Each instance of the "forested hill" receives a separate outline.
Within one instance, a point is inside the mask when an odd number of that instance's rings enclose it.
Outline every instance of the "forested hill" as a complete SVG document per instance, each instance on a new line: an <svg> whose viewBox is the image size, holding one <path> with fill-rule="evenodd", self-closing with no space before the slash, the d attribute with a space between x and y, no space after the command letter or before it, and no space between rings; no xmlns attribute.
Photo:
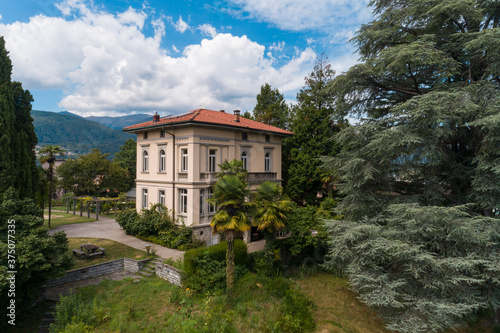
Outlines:
<svg viewBox="0 0 500 333"><path fill-rule="evenodd" d="M91 120L111 128L115 129L120 130L125 127L136 124L148 121L152 119L152 115L142 114L135 114L137 115L132 115L117 117L94 117L96 116L85 117L85 119Z"/></svg>
<svg viewBox="0 0 500 333"><path fill-rule="evenodd" d="M100 149L102 153L110 153L110 157L113 157L115 153L119 151L121 147L127 139L131 138L135 139L135 135L124 133L119 130L109 128L103 125L98 123L67 112L59 113L33 110L31 114L34 120L35 131L38 138L38 146L44 146L50 144L64 147L73 153L82 154L87 154L94 148Z"/></svg>

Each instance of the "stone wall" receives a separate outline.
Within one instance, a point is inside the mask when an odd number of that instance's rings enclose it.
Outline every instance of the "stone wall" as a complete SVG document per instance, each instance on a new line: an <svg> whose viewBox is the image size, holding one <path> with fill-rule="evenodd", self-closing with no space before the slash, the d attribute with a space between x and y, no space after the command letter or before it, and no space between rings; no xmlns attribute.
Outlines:
<svg viewBox="0 0 500 333"><path fill-rule="evenodd" d="M136 273L144 267L151 259L146 259L138 260L126 258L123 258L124 262L124 270L134 273Z"/></svg>
<svg viewBox="0 0 500 333"><path fill-rule="evenodd" d="M124 259L118 259L86 267L67 271L65 275L61 278L57 279L51 279L46 282L46 286L50 287L94 277L102 275L107 274L118 272L124 270Z"/></svg>
<svg viewBox="0 0 500 333"><path fill-rule="evenodd" d="M136 274L140 269L148 263L150 259L137 260L126 258L122 258L82 268L67 271L65 276L61 278L48 280L46 283L47 288L67 283L95 277L106 274L109 274L125 270Z"/></svg>
<svg viewBox="0 0 500 333"><path fill-rule="evenodd" d="M178 286L182 286L182 275L180 270L176 268L166 264L162 263L157 263L156 266L156 275L161 278L166 280L173 284Z"/></svg>

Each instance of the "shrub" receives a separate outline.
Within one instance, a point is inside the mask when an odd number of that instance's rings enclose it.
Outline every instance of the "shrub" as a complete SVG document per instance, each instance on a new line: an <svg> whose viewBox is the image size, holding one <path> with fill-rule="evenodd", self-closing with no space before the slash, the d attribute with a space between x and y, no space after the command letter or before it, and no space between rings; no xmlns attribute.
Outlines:
<svg viewBox="0 0 500 333"><path fill-rule="evenodd" d="M227 242L222 242L218 244L207 248L201 248L191 249L185 252L184 257L184 270L186 274L186 284L189 288L200 291L215 290L224 290L226 281L226 256ZM235 256L235 280L245 275L247 271L248 260L247 245L241 240L237 239L234 244Z"/></svg>
<svg viewBox="0 0 500 333"><path fill-rule="evenodd" d="M193 242L192 229L184 225L178 220L172 219L170 211L158 204L153 206L149 209L142 210L140 215L133 209L123 210L118 213L116 220L125 231L128 234L153 243L171 248L185 250L195 246L199 246L201 242Z"/></svg>

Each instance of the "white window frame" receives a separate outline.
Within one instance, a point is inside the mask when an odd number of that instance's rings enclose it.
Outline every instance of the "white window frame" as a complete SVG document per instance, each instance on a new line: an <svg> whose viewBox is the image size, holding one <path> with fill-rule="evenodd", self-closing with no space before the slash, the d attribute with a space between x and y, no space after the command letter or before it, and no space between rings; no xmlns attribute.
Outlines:
<svg viewBox="0 0 500 333"><path fill-rule="evenodd" d="M142 157L142 171L144 172L148 172L149 170L149 157L148 150L143 150Z"/></svg>
<svg viewBox="0 0 500 333"><path fill-rule="evenodd" d="M209 202L208 203L208 214L211 214L216 212L216 205ZM213 194L213 190L212 189L208 189L208 199L211 199Z"/></svg>
<svg viewBox="0 0 500 333"><path fill-rule="evenodd" d="M158 195L159 199L159 203L163 205L164 206L166 206L166 201L165 190L159 190L159 194Z"/></svg>
<svg viewBox="0 0 500 333"><path fill-rule="evenodd" d="M205 203L205 199L204 197L205 195L205 191L204 189L200 189L200 194L199 199L200 197L199 206L200 204L200 209L199 211L200 215L204 215L205 208L204 210Z"/></svg>
<svg viewBox="0 0 500 333"><path fill-rule="evenodd" d="M264 171L267 172L271 172L272 168L271 169L272 163L272 153L268 151L269 152L265 152L264 161Z"/></svg>
<svg viewBox="0 0 500 333"><path fill-rule="evenodd" d="M242 151L240 156L241 160L243 163L243 169L248 170L248 163L249 155L248 151L244 150L246 151Z"/></svg>
<svg viewBox="0 0 500 333"><path fill-rule="evenodd" d="M188 206L188 196L187 189L179 189L179 212L182 214L187 214Z"/></svg>
<svg viewBox="0 0 500 333"><path fill-rule="evenodd" d="M143 209L147 209L148 207L148 190L147 188L143 188L142 191L142 207Z"/></svg>
<svg viewBox="0 0 500 333"><path fill-rule="evenodd" d="M162 173L166 172L166 152L164 148L161 148L159 152L159 172L163 172Z"/></svg>
<svg viewBox="0 0 500 333"><path fill-rule="evenodd" d="M209 149L209 172L216 172L217 162L217 149Z"/></svg>
<svg viewBox="0 0 500 333"><path fill-rule="evenodd" d="M188 170L188 148L181 148L180 153L181 151L181 172L187 172Z"/></svg>

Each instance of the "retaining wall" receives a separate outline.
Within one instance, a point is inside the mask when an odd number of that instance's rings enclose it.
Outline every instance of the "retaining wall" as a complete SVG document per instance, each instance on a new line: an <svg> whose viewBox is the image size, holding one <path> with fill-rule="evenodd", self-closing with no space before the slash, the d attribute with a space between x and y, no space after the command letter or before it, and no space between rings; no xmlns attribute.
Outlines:
<svg viewBox="0 0 500 333"><path fill-rule="evenodd" d="M155 271L157 276L166 280L173 284L178 286L182 286L182 277L181 270L178 269L169 265L162 263L156 263L156 267Z"/></svg>
<svg viewBox="0 0 500 333"><path fill-rule="evenodd" d="M57 279L51 279L46 282L46 287L51 287L67 283L95 277L106 274L109 274L125 270L135 273L148 263L149 259L138 260L126 258L122 258L82 268L67 271L64 277Z"/></svg>

